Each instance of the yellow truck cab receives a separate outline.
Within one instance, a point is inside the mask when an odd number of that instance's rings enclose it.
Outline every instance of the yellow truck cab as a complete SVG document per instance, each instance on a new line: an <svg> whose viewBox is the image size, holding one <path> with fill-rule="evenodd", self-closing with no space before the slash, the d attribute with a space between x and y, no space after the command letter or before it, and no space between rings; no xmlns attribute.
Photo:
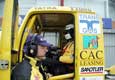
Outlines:
<svg viewBox="0 0 115 80"><path fill-rule="evenodd" d="M74 38L75 36L74 43L74 60L73 65L74 69L73 72L69 73L63 74L54 75L47 80L65 80L69 79L80 80L104 80L104 47L103 38L102 19L95 13L88 9L65 7L58 6L56 7L43 7L33 8L29 10L26 15L21 25L21 26L18 27L18 2L15 0L6 0L5 3L4 14L2 24L2 32L0 38L0 79L3 80L10 80L10 78L11 72L14 66L23 60L23 50L24 44L29 33L37 33L44 36L49 33L56 33L55 38L57 43L55 46L58 46L61 50L67 41L64 38L64 34L65 26L68 24L73 24L74 26ZM52 40L50 35L50 39L48 40ZM6 7L8 6L12 8L10 8Z"/></svg>

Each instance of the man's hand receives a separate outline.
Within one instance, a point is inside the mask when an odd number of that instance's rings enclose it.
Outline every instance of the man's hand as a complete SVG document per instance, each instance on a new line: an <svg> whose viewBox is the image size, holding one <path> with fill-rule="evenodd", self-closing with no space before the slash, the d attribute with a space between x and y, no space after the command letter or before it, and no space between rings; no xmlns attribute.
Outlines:
<svg viewBox="0 0 115 80"><path fill-rule="evenodd" d="M46 77L47 79L53 76L52 74L48 73L46 73Z"/></svg>

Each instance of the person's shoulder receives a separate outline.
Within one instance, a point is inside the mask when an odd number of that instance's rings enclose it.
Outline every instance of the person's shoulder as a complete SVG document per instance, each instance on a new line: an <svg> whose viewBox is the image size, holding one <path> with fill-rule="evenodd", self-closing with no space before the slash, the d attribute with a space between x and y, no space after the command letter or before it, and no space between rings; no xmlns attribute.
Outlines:
<svg viewBox="0 0 115 80"><path fill-rule="evenodd" d="M25 60L21 61L23 62L17 64L12 71L12 73L16 74L17 75L23 75L27 74L31 72L31 64L30 66L29 61Z"/></svg>
<svg viewBox="0 0 115 80"><path fill-rule="evenodd" d="M26 60L24 60L16 65L17 69L18 68L30 67L30 65L29 61L25 59Z"/></svg>

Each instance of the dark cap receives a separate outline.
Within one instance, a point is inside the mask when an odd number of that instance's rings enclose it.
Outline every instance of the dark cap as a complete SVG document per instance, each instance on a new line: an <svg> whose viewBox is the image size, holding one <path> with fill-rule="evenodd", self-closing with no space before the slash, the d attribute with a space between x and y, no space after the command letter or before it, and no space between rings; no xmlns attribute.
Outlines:
<svg viewBox="0 0 115 80"><path fill-rule="evenodd" d="M25 52L23 53L28 53L28 47L31 47L29 46L35 44L36 45L40 45L48 47L48 48L51 47L51 44L46 41L43 37L44 36L42 36L38 34L29 34L24 45L23 51Z"/></svg>
<svg viewBox="0 0 115 80"><path fill-rule="evenodd" d="M36 44L44 46L49 47L52 45L46 41L41 35L37 35L36 37L36 41L37 43Z"/></svg>

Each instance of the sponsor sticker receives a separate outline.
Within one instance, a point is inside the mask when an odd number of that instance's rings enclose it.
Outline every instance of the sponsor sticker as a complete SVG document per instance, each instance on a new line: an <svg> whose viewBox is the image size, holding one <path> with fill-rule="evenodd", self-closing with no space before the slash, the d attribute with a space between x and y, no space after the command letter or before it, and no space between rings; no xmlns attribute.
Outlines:
<svg viewBox="0 0 115 80"><path fill-rule="evenodd" d="M99 21L99 17L95 16L97 15L91 14L80 14L79 17L79 29L80 33L85 34L100 34L101 33Z"/></svg>
<svg viewBox="0 0 115 80"><path fill-rule="evenodd" d="M80 67L80 74L101 74L99 73L103 74L104 70L104 67L102 66L83 66L85 67Z"/></svg>
<svg viewBox="0 0 115 80"><path fill-rule="evenodd" d="M104 80L103 76L91 76L89 77L80 77L80 80Z"/></svg>
<svg viewBox="0 0 115 80"><path fill-rule="evenodd" d="M83 36L83 48L87 48L85 49L90 48L97 49L98 47L98 40L97 36Z"/></svg>

